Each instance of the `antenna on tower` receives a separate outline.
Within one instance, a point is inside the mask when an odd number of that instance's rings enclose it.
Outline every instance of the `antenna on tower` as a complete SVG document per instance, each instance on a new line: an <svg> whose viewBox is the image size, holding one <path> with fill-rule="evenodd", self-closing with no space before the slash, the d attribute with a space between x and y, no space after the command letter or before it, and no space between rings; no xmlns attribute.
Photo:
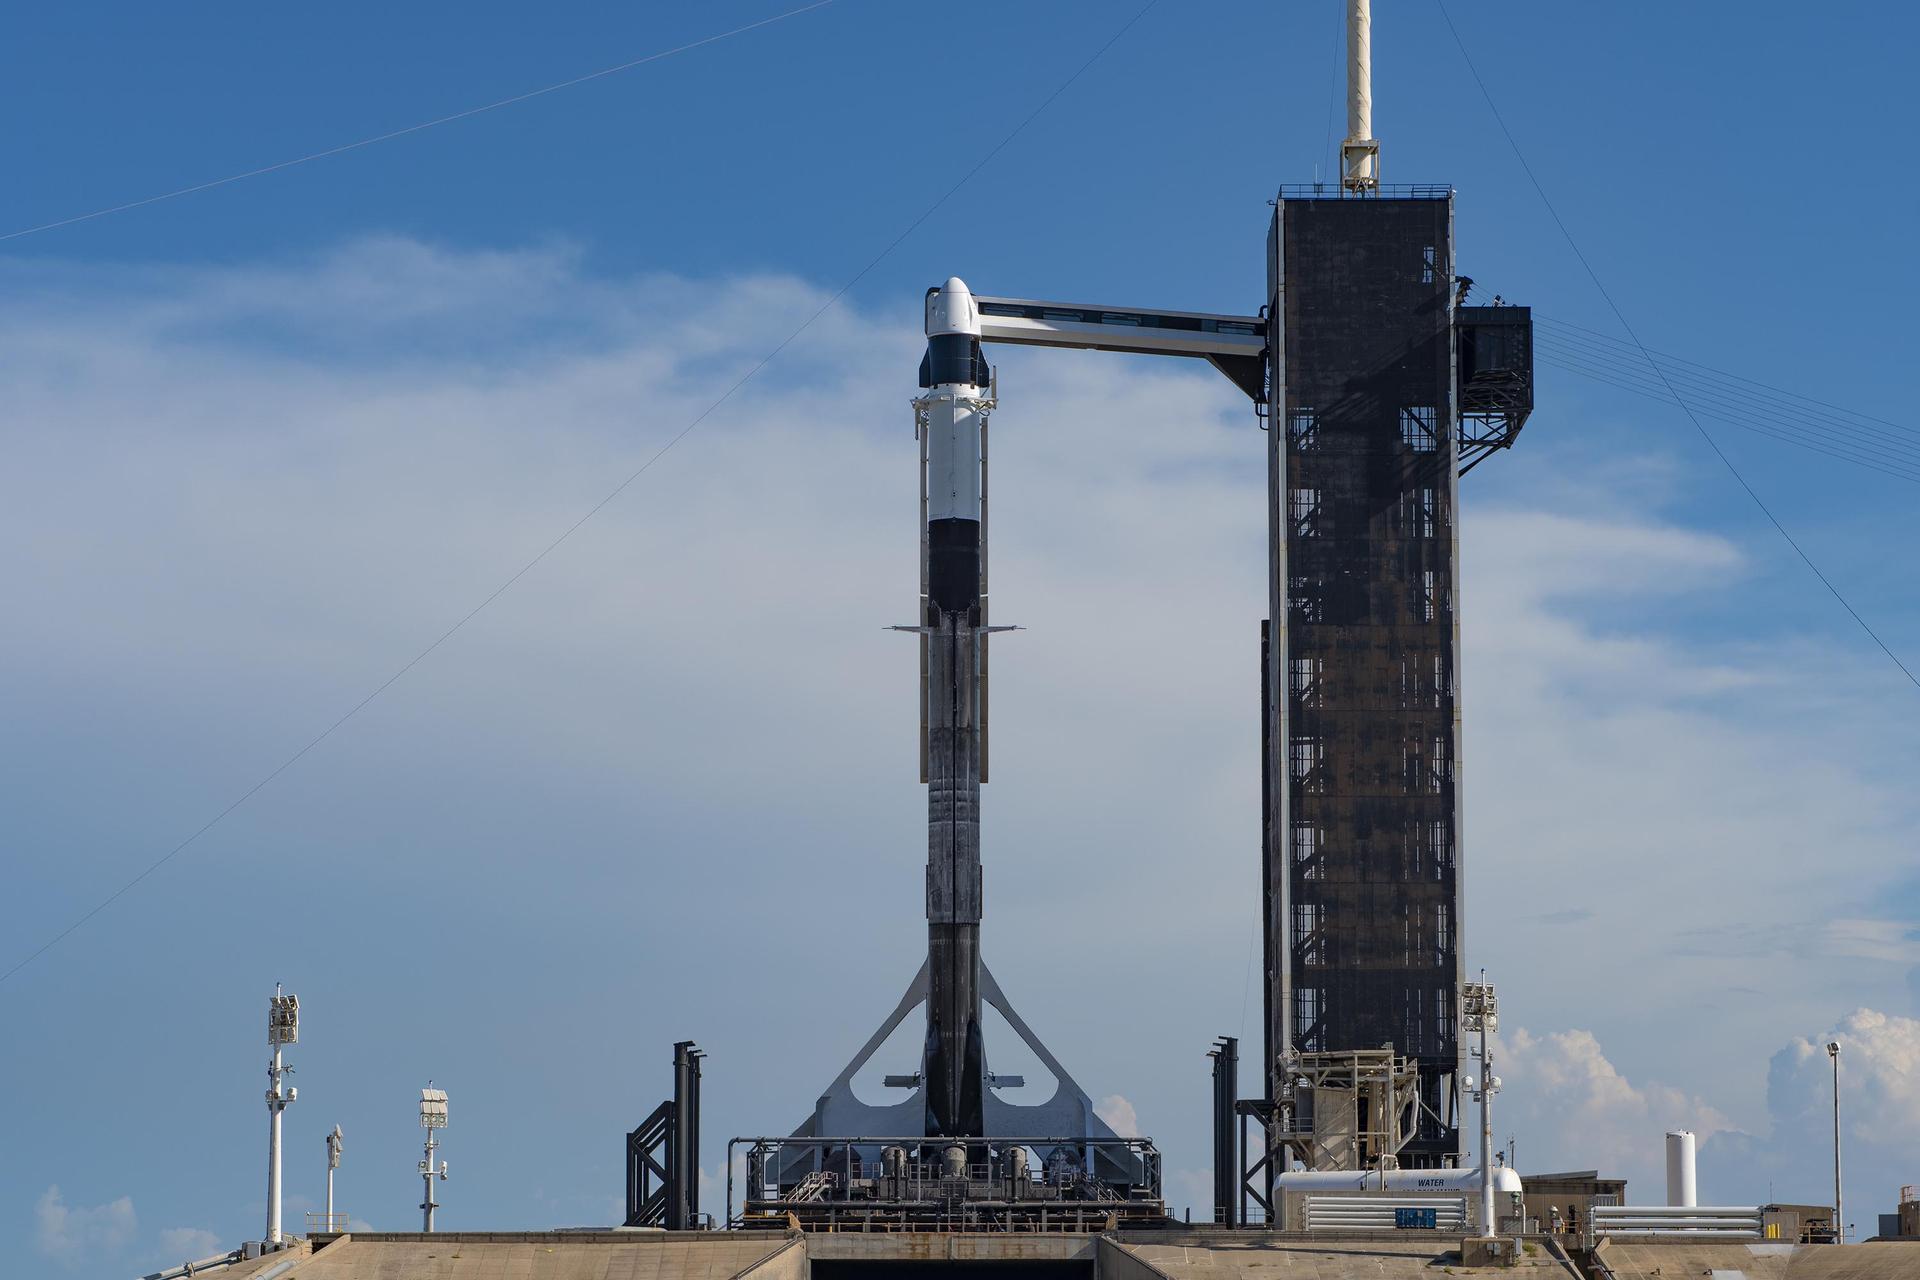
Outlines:
<svg viewBox="0 0 1920 1280"><path fill-rule="evenodd" d="M282 1243L282 1120L285 1107L297 1099L297 1089L283 1082L294 1070L283 1062L284 1046L299 1042L299 1002L297 996L284 994L279 983L270 1004L268 1035L272 1056L269 1066L269 1086L265 1096L270 1118L267 1200L267 1219L265 1243L268 1248L279 1248Z"/></svg>
<svg viewBox="0 0 1920 1280"><path fill-rule="evenodd" d="M446 1128L448 1116L447 1094L444 1090L433 1088L431 1078L427 1087L422 1089L419 1107L420 1123L426 1134L424 1157L417 1168L423 1177L424 1189L423 1203L419 1206L423 1212L423 1228L426 1233L434 1232L434 1213L438 1206L434 1198L433 1185L436 1176L443 1181L448 1177L447 1162L442 1158L436 1171L434 1164L434 1153L438 1146L434 1131Z"/></svg>
<svg viewBox="0 0 1920 1280"><path fill-rule="evenodd" d="M1362 194L1376 191L1379 183L1379 144L1372 134L1370 0L1346 0L1348 7L1348 133L1341 147L1342 186L1348 191Z"/></svg>
<svg viewBox="0 0 1920 1280"><path fill-rule="evenodd" d="M343 1141L341 1128L337 1123L326 1137L327 1164L324 1221L324 1229L328 1231L341 1230L343 1225L336 1221L334 1190L335 1172L340 1165Z"/></svg>

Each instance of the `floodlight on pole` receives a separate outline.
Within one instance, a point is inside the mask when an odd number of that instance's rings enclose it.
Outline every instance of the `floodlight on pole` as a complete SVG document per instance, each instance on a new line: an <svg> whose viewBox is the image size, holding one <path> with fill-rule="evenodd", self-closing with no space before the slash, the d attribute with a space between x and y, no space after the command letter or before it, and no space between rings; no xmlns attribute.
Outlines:
<svg viewBox="0 0 1920 1280"><path fill-rule="evenodd" d="M1838 1040L1828 1042L1826 1048L1832 1062L1833 1080L1833 1139L1834 1161L1834 1239L1836 1243L1844 1243L1845 1225L1843 1214L1839 1085L1839 1057L1841 1047Z"/></svg>
<svg viewBox="0 0 1920 1280"><path fill-rule="evenodd" d="M277 1248L282 1242L282 1121L284 1108L297 1099L297 1089L284 1082L294 1069L283 1062L283 1047L299 1042L299 1002L297 996L284 994L281 984L277 985L270 1003L268 1039L273 1054L268 1068L269 1085L265 1096L270 1118L267 1200L266 1245Z"/></svg>
<svg viewBox="0 0 1920 1280"><path fill-rule="evenodd" d="M449 1176L446 1162L443 1158L435 1169L434 1153L439 1144L435 1140L435 1132L446 1127L448 1119L447 1093L443 1090L434 1088L430 1079L427 1087L422 1089L419 1110L421 1128L426 1130L424 1157L417 1167L423 1178L424 1192L422 1205L424 1232L431 1233L434 1229L434 1213L438 1206L433 1193L433 1184L436 1176L443 1181Z"/></svg>
<svg viewBox="0 0 1920 1280"><path fill-rule="evenodd" d="M1487 1037L1497 1028L1498 1004L1494 986L1486 982L1483 968L1480 981L1462 984L1460 1008L1462 1030L1479 1032L1479 1045L1474 1054L1480 1060L1480 1076L1477 1082L1470 1076L1463 1082L1480 1105L1481 1136L1480 1151L1481 1172L1482 1236L1490 1239L1498 1234L1495 1219L1491 1143L1492 1139L1491 1096L1499 1090L1501 1081L1492 1071L1494 1058Z"/></svg>

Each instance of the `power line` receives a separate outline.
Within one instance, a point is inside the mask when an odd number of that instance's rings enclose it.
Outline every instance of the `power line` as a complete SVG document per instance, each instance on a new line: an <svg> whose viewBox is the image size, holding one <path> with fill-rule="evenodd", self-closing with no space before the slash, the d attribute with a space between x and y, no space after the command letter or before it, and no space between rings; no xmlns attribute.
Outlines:
<svg viewBox="0 0 1920 1280"><path fill-rule="evenodd" d="M1691 404L1701 416L1715 419L1784 443L1895 478L1920 484L1920 472L1911 472L1816 443L1804 437L1798 437L1757 424L1736 411L1716 409L1695 400ZM1566 357L1537 352L1535 357L1539 363L1560 368L1631 393L1672 405L1681 404L1655 385L1615 376L1610 371L1595 368Z"/></svg>
<svg viewBox="0 0 1920 1280"><path fill-rule="evenodd" d="M1688 396L1685 402L1698 414L1780 442L1868 469L1909 479L1920 479L1920 465L1907 459L1885 457L1854 451L1823 436L1809 436L1752 417L1737 406L1730 407L1715 401ZM1578 357L1541 348L1536 355L1540 364L1558 367L1631 393L1670 404L1680 404L1658 382L1638 379L1615 369L1594 366Z"/></svg>
<svg viewBox="0 0 1920 1280"><path fill-rule="evenodd" d="M1005 149L1152 9L1159 0L1150 0L1115 31L1097 50L969 169L801 323L677 433L494 590L346 712L187 837L0 976L1 985L173 859L346 724L523 578L679 444L845 296Z"/></svg>
<svg viewBox="0 0 1920 1280"><path fill-rule="evenodd" d="M1625 333L1716 456L1795 553L1847 613L1918 690L1920 681L1816 564L1740 472L1686 402L1675 392L1666 374L1639 337L1581 249L1527 161L1459 35L1444 0L1435 0L1448 29L1483 97L1527 177L1567 243Z"/></svg>
<svg viewBox="0 0 1920 1280"><path fill-rule="evenodd" d="M1692 367L1724 378L1728 378L1809 404L1832 410L1852 418L1893 428L1898 432L1913 435L1920 435L1920 426L1892 421L1852 410L1752 379L1743 378L1698 362L1669 353L1655 351L1653 355L1662 360ZM1564 320L1547 318L1547 323L1575 331L1623 348L1632 346L1607 335ZM1544 318L1536 311L1535 318Z"/></svg>
<svg viewBox="0 0 1920 1280"><path fill-rule="evenodd" d="M1807 448L1825 446L1865 465L1889 464L1906 467L1920 467L1920 447L1859 436L1843 423L1803 415L1787 407L1669 373L1676 391L1703 416L1714 417ZM1559 340L1547 331L1536 329L1536 351L1545 363L1565 362L1565 366L1604 379L1622 380L1631 388L1667 400L1666 385L1637 358L1622 363L1609 352Z"/></svg>
<svg viewBox="0 0 1920 1280"><path fill-rule="evenodd" d="M1699 389L1702 393L1728 398L1753 406L1757 411L1815 425L1858 438L1864 444L1920 456L1920 441L1913 428L1849 410L1675 356L1655 352L1653 361L1662 366L1670 379ZM1628 344L1594 335L1591 331L1536 315L1536 330L1542 340L1585 351L1604 360L1627 360L1636 373L1646 368L1646 360Z"/></svg>
<svg viewBox="0 0 1920 1280"><path fill-rule="evenodd" d="M827 6L833 0L814 0L813 3L672 48L485 104L284 161L81 214L0 234L0 242L11 240L179 198L350 152L507 107L629 70L734 37Z"/></svg>

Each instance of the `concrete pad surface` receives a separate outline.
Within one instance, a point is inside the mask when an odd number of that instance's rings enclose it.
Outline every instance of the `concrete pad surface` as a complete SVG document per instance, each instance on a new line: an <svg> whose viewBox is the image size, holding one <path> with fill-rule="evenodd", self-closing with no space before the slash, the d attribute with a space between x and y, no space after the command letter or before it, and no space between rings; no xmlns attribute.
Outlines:
<svg viewBox="0 0 1920 1280"><path fill-rule="evenodd" d="M1920 1280L1920 1241L1835 1245L1802 1245L1726 1242L1688 1244L1661 1242L1626 1242L1608 1241L1599 1254L1618 1280L1677 1280L1682 1277L1704 1280Z"/></svg>
<svg viewBox="0 0 1920 1280"><path fill-rule="evenodd" d="M784 1234L696 1233L679 1234L567 1233L438 1233L432 1236L354 1235L322 1248L286 1280L732 1280L790 1243Z"/></svg>
<svg viewBox="0 0 1920 1280"><path fill-rule="evenodd" d="M1135 1235L1126 1240L1125 1248L1174 1280L1431 1280L1444 1275L1510 1275L1527 1280L1566 1280L1571 1272L1543 1249L1524 1255L1516 1267L1491 1269L1468 1268L1461 1263L1458 1238L1439 1237L1417 1240L1390 1238L1356 1239L1316 1239L1261 1233L1239 1238L1216 1236L1179 1242L1156 1243Z"/></svg>

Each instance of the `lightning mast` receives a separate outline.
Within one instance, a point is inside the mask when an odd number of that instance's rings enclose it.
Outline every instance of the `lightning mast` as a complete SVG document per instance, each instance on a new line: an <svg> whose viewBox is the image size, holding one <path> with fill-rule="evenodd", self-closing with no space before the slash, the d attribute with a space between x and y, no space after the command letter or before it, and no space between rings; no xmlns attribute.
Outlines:
<svg viewBox="0 0 1920 1280"><path fill-rule="evenodd" d="M1473 1054L1480 1062L1480 1079L1476 1082L1470 1077L1464 1082L1479 1105L1480 1131L1481 1237L1490 1239L1498 1235L1495 1218L1492 1155L1491 1096L1501 1088L1500 1079L1492 1071L1494 1059L1488 1037L1498 1026L1498 1003L1494 987L1486 982L1483 968L1479 982L1463 983L1461 1003L1461 1026L1463 1031L1478 1032L1479 1043Z"/></svg>
<svg viewBox="0 0 1920 1280"><path fill-rule="evenodd" d="M1347 31L1349 87L1348 102L1348 133L1342 144L1342 186L1350 192L1369 193L1377 190L1379 182L1379 145L1372 135L1370 0L1349 0Z"/></svg>
<svg viewBox="0 0 1920 1280"><path fill-rule="evenodd" d="M434 1230L434 1212L439 1207L434 1198L433 1185L436 1176L443 1181L448 1177L447 1162L442 1158L436 1171L434 1164L434 1153L439 1144L435 1140L435 1131L446 1127L448 1118L447 1095L444 1090L433 1088L431 1079L427 1087L422 1089L419 1110L421 1127L426 1131L424 1156L418 1167L424 1186L423 1203L419 1206L423 1212L423 1231L431 1234Z"/></svg>

